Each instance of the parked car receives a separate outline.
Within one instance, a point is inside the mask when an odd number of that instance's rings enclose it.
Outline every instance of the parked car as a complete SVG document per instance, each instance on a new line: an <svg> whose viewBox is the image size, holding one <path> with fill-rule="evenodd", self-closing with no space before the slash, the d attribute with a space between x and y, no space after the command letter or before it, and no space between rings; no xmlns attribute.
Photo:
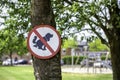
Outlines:
<svg viewBox="0 0 120 80"><path fill-rule="evenodd" d="M17 61L17 64L28 64L28 61L24 59L21 59Z"/></svg>
<svg viewBox="0 0 120 80"><path fill-rule="evenodd" d="M22 64L28 64L28 61L24 59L21 59L16 61L13 59L12 58L12 63L13 65ZM11 59L7 59L3 61L2 64L3 65L11 65Z"/></svg>
<svg viewBox="0 0 120 80"><path fill-rule="evenodd" d="M7 59L3 61L2 64L3 65L11 65L11 59ZM15 61L13 60L15 59L12 59L12 63L13 65L18 63Z"/></svg>

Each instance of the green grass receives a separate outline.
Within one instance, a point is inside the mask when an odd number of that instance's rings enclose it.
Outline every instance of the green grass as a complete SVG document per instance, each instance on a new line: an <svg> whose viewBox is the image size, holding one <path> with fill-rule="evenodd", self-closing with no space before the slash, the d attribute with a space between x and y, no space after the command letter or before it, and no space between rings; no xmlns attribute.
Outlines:
<svg viewBox="0 0 120 80"><path fill-rule="evenodd" d="M5 67L0 67L0 80L35 80L34 77L33 73L33 69L32 66L17 66L9 67L11 66L7 66ZM62 73L62 80L112 80L112 74L78 74L66 73Z"/></svg>
<svg viewBox="0 0 120 80"><path fill-rule="evenodd" d="M33 71L32 67L30 66L17 66L9 67L11 66L7 67L0 67L0 80L34 80Z"/></svg>
<svg viewBox="0 0 120 80"><path fill-rule="evenodd" d="M63 77L62 75L63 79L64 80L112 80L112 75L110 74L77 74L67 73L63 73Z"/></svg>

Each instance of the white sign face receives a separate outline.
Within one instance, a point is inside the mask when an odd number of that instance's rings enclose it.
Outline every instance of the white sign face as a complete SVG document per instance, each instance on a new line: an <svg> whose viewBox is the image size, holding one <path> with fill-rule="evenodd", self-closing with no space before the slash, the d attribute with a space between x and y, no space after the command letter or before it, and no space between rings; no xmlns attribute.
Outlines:
<svg viewBox="0 0 120 80"><path fill-rule="evenodd" d="M41 25L39 26L38 26L32 29L28 36L27 44L28 46L29 51L36 57L42 59L47 59L52 57L57 54L60 48L61 42L60 36L59 35L57 31L52 27L48 25Z"/></svg>

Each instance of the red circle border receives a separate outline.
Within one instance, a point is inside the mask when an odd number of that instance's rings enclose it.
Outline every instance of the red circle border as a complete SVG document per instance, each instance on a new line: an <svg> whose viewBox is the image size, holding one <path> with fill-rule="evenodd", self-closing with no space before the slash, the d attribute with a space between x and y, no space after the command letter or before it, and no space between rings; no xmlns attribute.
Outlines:
<svg viewBox="0 0 120 80"><path fill-rule="evenodd" d="M28 50L29 50L31 54L37 58L42 59L49 59L55 56L59 51L61 47L61 39L58 31L56 31L57 30L53 27L49 25L40 25L36 26L29 32L27 40L27 44ZM56 52L51 54L53 55L42 57L44 56L40 56L34 53L31 49L29 44L29 40L31 35L34 31L35 30L38 28L41 28L46 27L52 29L54 31L55 31L55 34L56 32L59 39L59 45L56 51L54 51Z"/></svg>

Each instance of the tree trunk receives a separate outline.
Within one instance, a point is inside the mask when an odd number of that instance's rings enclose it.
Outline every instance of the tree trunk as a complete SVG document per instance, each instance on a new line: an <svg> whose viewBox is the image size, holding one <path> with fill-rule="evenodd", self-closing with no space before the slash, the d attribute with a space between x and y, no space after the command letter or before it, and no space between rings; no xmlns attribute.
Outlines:
<svg viewBox="0 0 120 80"><path fill-rule="evenodd" d="M111 54L112 67L113 71L113 80L120 80L120 22L119 24L120 20L120 9L119 9L117 4L117 0L111 0L111 6L108 7L110 16L110 18L108 24L113 28L107 28L110 30L107 30L107 34L108 32L107 36L109 41Z"/></svg>
<svg viewBox="0 0 120 80"><path fill-rule="evenodd" d="M56 55L52 58L46 60L44 59L39 59L33 56L33 61L34 73L36 80L61 80L61 72L60 57L60 52L58 52L57 55ZM32 0L32 11L31 15L32 21L32 26L40 25L41 24L45 24L50 25L55 27L56 26L53 13L51 6L51 1L49 0Z"/></svg>
<svg viewBox="0 0 120 80"><path fill-rule="evenodd" d="M120 39L119 34L117 35L115 35L113 39L109 40L111 41L110 44L111 58L112 63L113 75L113 80L120 80ZM114 35L114 34L113 33L113 35Z"/></svg>
<svg viewBox="0 0 120 80"><path fill-rule="evenodd" d="M9 56L10 58L10 66L13 66L12 56L12 52L11 51Z"/></svg>

